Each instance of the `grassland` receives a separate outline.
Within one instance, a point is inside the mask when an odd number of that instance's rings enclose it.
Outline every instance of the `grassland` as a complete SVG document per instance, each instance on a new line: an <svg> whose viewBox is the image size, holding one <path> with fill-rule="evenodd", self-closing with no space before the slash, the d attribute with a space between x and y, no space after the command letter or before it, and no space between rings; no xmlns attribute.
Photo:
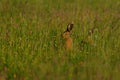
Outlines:
<svg viewBox="0 0 120 80"><path fill-rule="evenodd" d="M120 23L120 0L0 0L0 80L120 80ZM65 51L63 47L63 40L61 36L62 32L66 29L66 25L71 22L74 22L74 26L71 37L73 38L74 46L72 51ZM82 44L81 41L86 41L89 30L94 27L95 29L91 37L93 43L89 42Z"/></svg>

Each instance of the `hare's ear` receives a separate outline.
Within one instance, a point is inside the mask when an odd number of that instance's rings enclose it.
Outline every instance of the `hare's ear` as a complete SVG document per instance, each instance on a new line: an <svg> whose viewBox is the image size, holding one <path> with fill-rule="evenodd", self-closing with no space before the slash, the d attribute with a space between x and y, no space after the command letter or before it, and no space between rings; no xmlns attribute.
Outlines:
<svg viewBox="0 0 120 80"><path fill-rule="evenodd" d="M69 24L68 23L67 30L68 31L70 32L71 31L73 27L73 23Z"/></svg>

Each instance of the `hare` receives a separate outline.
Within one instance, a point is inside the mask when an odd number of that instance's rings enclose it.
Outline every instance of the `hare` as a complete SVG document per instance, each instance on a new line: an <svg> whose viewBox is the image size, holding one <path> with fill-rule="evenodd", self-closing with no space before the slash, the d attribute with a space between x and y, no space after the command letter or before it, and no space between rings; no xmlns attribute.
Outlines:
<svg viewBox="0 0 120 80"><path fill-rule="evenodd" d="M68 24L66 31L64 31L63 35L62 33L62 37L63 37L65 41L64 40L64 45L66 50L71 50L73 45L73 41L71 37L71 31L73 28L73 23L69 23L71 24Z"/></svg>

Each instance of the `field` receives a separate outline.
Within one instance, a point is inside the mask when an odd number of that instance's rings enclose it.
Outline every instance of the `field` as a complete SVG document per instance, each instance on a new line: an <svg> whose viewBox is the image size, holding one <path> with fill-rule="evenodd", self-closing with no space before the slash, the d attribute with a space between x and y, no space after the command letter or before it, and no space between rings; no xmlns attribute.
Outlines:
<svg viewBox="0 0 120 80"><path fill-rule="evenodd" d="M0 80L120 80L120 0L0 0ZM74 21L74 25L71 36L73 40L74 45L72 51L66 51L63 46L64 44L64 40L61 35L66 29L68 23L70 23ZM89 33L92 29L94 31L90 36L90 40L87 38Z"/></svg>

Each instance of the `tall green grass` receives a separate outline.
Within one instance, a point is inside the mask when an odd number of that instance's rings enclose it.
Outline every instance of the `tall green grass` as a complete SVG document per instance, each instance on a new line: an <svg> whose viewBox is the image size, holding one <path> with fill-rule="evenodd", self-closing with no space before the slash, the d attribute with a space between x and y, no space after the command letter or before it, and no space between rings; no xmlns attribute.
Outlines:
<svg viewBox="0 0 120 80"><path fill-rule="evenodd" d="M60 0L28 0L30 1L24 0L1 0L0 3L0 79L5 80L119 80L120 78L120 39L120 1L118 0ZM66 29L66 25L72 21L74 22L74 26L71 37L73 38L74 47L72 51L65 51L63 47L63 40L61 36L62 32ZM93 45L89 42L85 44L82 44L81 41L86 41L89 30L94 27L95 27L94 33L92 35L92 40L94 41Z"/></svg>

